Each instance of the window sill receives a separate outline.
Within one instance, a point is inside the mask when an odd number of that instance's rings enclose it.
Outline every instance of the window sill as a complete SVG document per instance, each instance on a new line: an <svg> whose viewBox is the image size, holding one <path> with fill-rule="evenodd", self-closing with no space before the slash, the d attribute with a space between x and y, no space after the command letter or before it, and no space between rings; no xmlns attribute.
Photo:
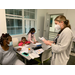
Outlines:
<svg viewBox="0 0 75 75"><path fill-rule="evenodd" d="M24 34L15 35L11 35L12 38L17 37L26 36L25 32Z"/></svg>

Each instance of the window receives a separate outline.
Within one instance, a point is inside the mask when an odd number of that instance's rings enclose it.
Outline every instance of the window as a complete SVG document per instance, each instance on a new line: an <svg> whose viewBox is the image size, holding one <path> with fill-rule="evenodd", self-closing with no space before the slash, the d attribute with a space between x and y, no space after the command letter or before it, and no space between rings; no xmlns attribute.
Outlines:
<svg viewBox="0 0 75 75"><path fill-rule="evenodd" d="M50 18L50 27L52 27L53 19L54 18Z"/></svg>
<svg viewBox="0 0 75 75"><path fill-rule="evenodd" d="M29 30L33 27L36 29L35 22L36 24L36 10L34 9L5 9L6 14L6 18L7 32L11 35L17 35L26 33L27 34Z"/></svg>

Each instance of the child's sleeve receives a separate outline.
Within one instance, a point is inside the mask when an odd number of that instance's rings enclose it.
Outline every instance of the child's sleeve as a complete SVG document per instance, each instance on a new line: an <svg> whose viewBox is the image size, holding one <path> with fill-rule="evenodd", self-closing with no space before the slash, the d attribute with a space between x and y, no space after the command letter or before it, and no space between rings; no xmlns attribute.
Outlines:
<svg viewBox="0 0 75 75"><path fill-rule="evenodd" d="M18 45L18 46L22 46L23 44L21 41Z"/></svg>
<svg viewBox="0 0 75 75"><path fill-rule="evenodd" d="M30 41L27 41L28 44L30 44Z"/></svg>
<svg viewBox="0 0 75 75"><path fill-rule="evenodd" d="M36 39L34 35L34 40L36 43Z"/></svg>
<svg viewBox="0 0 75 75"><path fill-rule="evenodd" d="M28 36L28 41L31 41L29 42L34 43L31 39L31 33L29 33Z"/></svg>

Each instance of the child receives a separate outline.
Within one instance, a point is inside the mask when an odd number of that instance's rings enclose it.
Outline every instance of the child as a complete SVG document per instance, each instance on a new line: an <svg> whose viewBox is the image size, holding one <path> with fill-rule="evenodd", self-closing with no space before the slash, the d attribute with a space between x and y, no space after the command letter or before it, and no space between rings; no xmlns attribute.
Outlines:
<svg viewBox="0 0 75 75"><path fill-rule="evenodd" d="M33 29L32 27L28 33L28 41L30 41L32 43L36 43L37 42L34 35L35 31L34 27Z"/></svg>
<svg viewBox="0 0 75 75"><path fill-rule="evenodd" d="M16 49L16 51L20 51L21 49L22 48L15 49L13 46L12 37L8 34L7 33L5 34L3 33L0 38L0 64L5 65L26 65L20 60L19 60L15 51Z"/></svg>
<svg viewBox="0 0 75 75"><path fill-rule="evenodd" d="M26 45L30 44L30 41L27 41L25 37L22 37L20 42L19 42L18 46L22 46L26 44L28 44Z"/></svg>

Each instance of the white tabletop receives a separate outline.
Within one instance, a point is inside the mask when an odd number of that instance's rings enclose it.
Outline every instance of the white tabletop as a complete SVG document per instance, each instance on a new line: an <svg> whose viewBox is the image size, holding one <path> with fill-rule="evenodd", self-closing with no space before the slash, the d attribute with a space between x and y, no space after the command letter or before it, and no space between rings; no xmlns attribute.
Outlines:
<svg viewBox="0 0 75 75"><path fill-rule="evenodd" d="M43 50L46 50L51 47L51 46L44 44L41 40ZM18 51L16 52L18 53L22 56L28 60L29 60L33 59L29 56L26 56L21 53ZM33 51L32 46L33 48L33 44L31 44L27 47L31 49L31 51ZM16 46L18 47L14 47L17 48L21 48L23 46Z"/></svg>

